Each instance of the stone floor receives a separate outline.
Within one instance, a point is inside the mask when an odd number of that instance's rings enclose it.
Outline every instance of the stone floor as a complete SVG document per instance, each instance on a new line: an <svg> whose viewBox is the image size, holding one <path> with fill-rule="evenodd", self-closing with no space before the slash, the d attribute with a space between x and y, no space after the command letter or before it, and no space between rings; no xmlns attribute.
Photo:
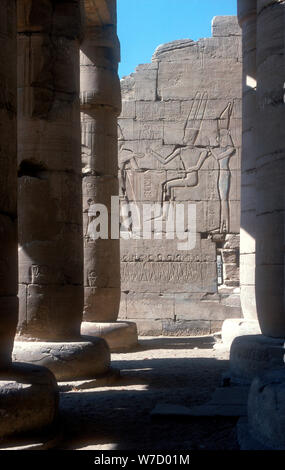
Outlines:
<svg viewBox="0 0 285 470"><path fill-rule="evenodd" d="M222 350L214 350L215 339L211 337L140 337L140 346L136 352L112 355L112 366L121 370L121 379L112 386L61 393L61 407L59 423L62 430L62 438L57 449L107 450L183 450L204 449L233 450L238 448L236 429L237 418L219 417L176 417L152 418L151 413L157 404L175 404L187 406L203 404L209 400L215 388L220 385L222 373L228 369L228 354Z"/></svg>

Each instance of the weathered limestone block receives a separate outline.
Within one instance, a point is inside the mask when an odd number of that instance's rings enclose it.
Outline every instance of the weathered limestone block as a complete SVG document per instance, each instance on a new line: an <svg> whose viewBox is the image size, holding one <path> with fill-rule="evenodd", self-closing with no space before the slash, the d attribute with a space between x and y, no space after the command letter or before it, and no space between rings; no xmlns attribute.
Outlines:
<svg viewBox="0 0 285 470"><path fill-rule="evenodd" d="M129 292L125 293L124 292L126 308L125 315L120 312L120 318L128 319L128 317L135 319L137 322L137 319L142 320L156 320L165 319L174 320L175 310L175 300L173 294L142 293L134 292Z"/></svg>
<svg viewBox="0 0 285 470"><path fill-rule="evenodd" d="M235 317L240 313L239 294L233 294L229 295L223 294L209 294L205 295L197 294L183 294L175 293L175 317L179 320L188 320L190 312L195 311L195 318L198 320L222 321L227 313Z"/></svg>
<svg viewBox="0 0 285 470"><path fill-rule="evenodd" d="M131 76L123 77L123 78L121 82L121 92L123 92L126 100L133 100L135 95L134 96L134 91L135 81L133 76L134 74L129 75Z"/></svg>
<svg viewBox="0 0 285 470"><path fill-rule="evenodd" d="M122 109L121 113L120 118L131 118L131 119L136 117L136 113L144 113L144 107L140 108L140 111L137 111L137 107L139 103L143 106L146 105L146 112L151 110L152 108L149 107L149 103L140 102L136 104L135 102L131 101L130 102L125 100L122 104Z"/></svg>
<svg viewBox="0 0 285 470"><path fill-rule="evenodd" d="M158 95L163 100L183 100L184 96L188 99L193 99L195 95L195 90L201 90L208 89L209 99L231 99L232 96L239 96L240 92L240 74L241 64L234 59L224 59L219 66L214 59L208 61L206 69L201 65L194 69L192 64L182 63L174 64L165 62L160 64L158 75ZM179 80L175 78L173 78L178 76Z"/></svg>
<svg viewBox="0 0 285 470"><path fill-rule="evenodd" d="M236 250L223 250L222 255L223 262L227 264L236 264L238 260L237 259L238 254Z"/></svg>
<svg viewBox="0 0 285 470"><path fill-rule="evenodd" d="M189 332L192 324L194 332L211 332L221 326L223 319L240 314L240 306L222 303L221 289L225 289L229 297L239 284L239 241L235 238L233 251L226 238L238 236L240 227L241 119L242 115L241 58L242 54L240 29L236 17L218 17L213 20L213 37L195 41L184 39L161 45L155 51L150 64L139 65L133 74L121 80L123 104L118 123L119 151L119 191L121 202L121 255L122 293L120 318L137 319L140 334L147 334L157 329L157 334L172 334ZM178 249L175 228L167 225L170 202L175 209L180 204L186 226L188 213L188 204L195 206L196 214L195 219L196 247L183 251ZM145 231L148 239L142 240L143 232L144 210L148 211L155 202L150 224ZM204 301L204 296L216 294L218 299ZM174 236L171 240L165 236L170 233Z"/></svg>
<svg viewBox="0 0 285 470"><path fill-rule="evenodd" d="M82 36L82 4L80 0L67 2L44 0L39 1L23 0L19 2L18 21L19 66L18 70L19 104L18 148L19 220L20 314L17 341L14 346L14 359L46 365L53 371L59 380L95 376L107 371L111 355L105 342L87 339L80 336L84 295L83 278L82 182L81 177L79 75L79 47Z"/></svg>
<svg viewBox="0 0 285 470"><path fill-rule="evenodd" d="M203 66L205 60L210 63L212 59L232 59L236 57L237 61L240 55L240 32L239 27L235 17L229 17L237 32L239 31L235 39L228 34L226 34L221 39L217 37L199 39L199 41L195 42L190 39L178 40L159 46L156 50L153 56L153 61L176 62L179 60L184 60L188 63L195 63ZM228 19L225 20L226 17L216 17L219 18L223 18L229 29L232 27Z"/></svg>
<svg viewBox="0 0 285 470"><path fill-rule="evenodd" d="M158 68L157 64L153 63L154 64L146 64L138 66L136 70L137 74L136 77L134 93L135 93L135 100L140 101L140 100L149 101L155 101L157 97L157 91L156 84L157 80Z"/></svg>
<svg viewBox="0 0 285 470"><path fill-rule="evenodd" d="M235 234L237 235L226 235L225 240L224 249L238 250L240 245L240 239L239 235Z"/></svg>
<svg viewBox="0 0 285 470"><path fill-rule="evenodd" d="M233 17L221 16L223 17L214 17L213 21L212 22L212 31L213 37L236 36L240 36L240 29L237 23L235 18Z"/></svg>

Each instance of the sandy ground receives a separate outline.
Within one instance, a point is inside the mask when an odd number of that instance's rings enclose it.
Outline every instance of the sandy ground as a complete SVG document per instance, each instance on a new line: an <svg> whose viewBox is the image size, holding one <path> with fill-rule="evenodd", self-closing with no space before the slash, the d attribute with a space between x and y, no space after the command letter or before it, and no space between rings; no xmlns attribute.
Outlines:
<svg viewBox="0 0 285 470"><path fill-rule="evenodd" d="M210 398L212 393L221 382L221 374L228 369L228 353L212 349L215 342L213 337L194 338L170 337L148 337L139 339L140 346L136 352L121 354L112 354L112 366L121 370L121 378L115 385L73 392L61 393L60 420L63 431L63 439L58 449L106 450L167 450L176 451L202 449L234 450L238 449L235 426L237 420L232 418L152 418L150 414L156 405L168 403L187 406L206 403Z"/></svg>

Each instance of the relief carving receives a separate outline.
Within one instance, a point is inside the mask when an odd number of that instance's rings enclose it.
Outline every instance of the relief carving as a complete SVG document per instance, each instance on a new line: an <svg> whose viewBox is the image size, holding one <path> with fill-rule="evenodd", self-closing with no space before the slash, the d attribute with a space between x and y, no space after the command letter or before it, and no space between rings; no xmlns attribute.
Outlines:
<svg viewBox="0 0 285 470"><path fill-rule="evenodd" d="M155 320L162 320L164 313L157 311L162 298L172 299L175 319L171 326L173 332L178 331L176 319L181 315L188 320L213 321L213 314L224 288L234 289L238 284L238 264L224 261L217 265L217 257L221 255L228 238L233 236L238 238L240 206L239 180L240 170L242 81L241 40L237 18L230 17L217 18L213 22L214 37L202 39L196 42L191 40L176 41L158 47L154 54L152 63L138 68L132 75L122 80L123 109L118 124L119 146L119 178L122 221L120 228L121 238L120 247L124 318L131 321L140 318L143 332L146 325L143 320L147 318L151 309ZM237 310L223 306L219 308L218 319L238 316ZM178 243L180 233L188 239L187 243ZM156 72L153 76L144 72L155 66ZM152 322L159 335L159 322ZM136 298L136 311L133 308L132 298ZM228 277L221 275L221 270L229 273Z"/></svg>
<svg viewBox="0 0 285 470"><path fill-rule="evenodd" d="M51 271L48 265L32 265L31 268L32 284L45 284L50 282L51 280Z"/></svg>
<svg viewBox="0 0 285 470"><path fill-rule="evenodd" d="M216 120L215 145L210 145L210 138L201 137L201 130L207 115L208 93L197 92L183 126L183 142L174 146L173 150L167 155L163 155L164 145L159 148L147 147L145 153L139 153L128 147L128 143L120 142L120 173L121 195L124 202L129 206L130 200L137 202L140 198L136 191L129 173L136 172L144 172L143 193L145 200L150 200L154 193L152 186L152 171L144 166L144 158L152 156L156 160L166 169L168 164L174 161L178 162L176 176L167 177L160 185L160 194L161 212L155 218L166 218L169 204L164 211L164 203L168 201L176 201L176 190L183 189L199 188L201 177L201 171L206 170L205 163L212 159L217 168L217 174L210 170L207 182L209 199L214 199L217 192L220 206L219 226L213 228L211 232L229 233L230 210L229 205L229 195L231 180L231 174L229 163L236 150L231 134L231 121L234 105L234 101L228 103ZM189 202L192 196L189 192Z"/></svg>

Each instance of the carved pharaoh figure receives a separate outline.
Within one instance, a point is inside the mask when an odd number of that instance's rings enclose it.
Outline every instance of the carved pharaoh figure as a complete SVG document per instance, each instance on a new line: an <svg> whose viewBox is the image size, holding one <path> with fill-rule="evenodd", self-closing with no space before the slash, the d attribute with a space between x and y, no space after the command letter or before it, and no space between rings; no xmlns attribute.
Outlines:
<svg viewBox="0 0 285 470"><path fill-rule="evenodd" d="M219 164L218 191L221 205L220 220L220 233L229 232L229 199L230 181L231 175L229 165L230 159L235 152L235 149L230 130L230 120L233 108L233 104L229 103L226 109L222 113L218 121L218 133L217 140L219 147L210 149L211 154Z"/></svg>
<svg viewBox="0 0 285 470"><path fill-rule="evenodd" d="M217 147L209 146L201 150L198 146L196 146L201 129L202 122L204 117L207 104L207 93L203 94L197 93L184 127L184 144L179 146L170 154L165 159L155 150L148 148L149 151L161 164L166 165L175 159L179 158L183 168L183 176L179 176L163 182L161 189L161 212L158 217L164 216L170 206L166 205L166 211L163 206L165 201L174 200L174 191L178 188L190 188L199 185L199 171L202 167L205 161L211 156L217 161L219 167L218 178L218 192L221 206L220 211L220 222L218 230L222 233L229 231L229 201L230 179L231 175L229 167L229 163L230 159L235 152L235 149L230 130L230 124L234 103L229 103L218 118L217 125ZM197 158L197 163L193 165L193 158Z"/></svg>

